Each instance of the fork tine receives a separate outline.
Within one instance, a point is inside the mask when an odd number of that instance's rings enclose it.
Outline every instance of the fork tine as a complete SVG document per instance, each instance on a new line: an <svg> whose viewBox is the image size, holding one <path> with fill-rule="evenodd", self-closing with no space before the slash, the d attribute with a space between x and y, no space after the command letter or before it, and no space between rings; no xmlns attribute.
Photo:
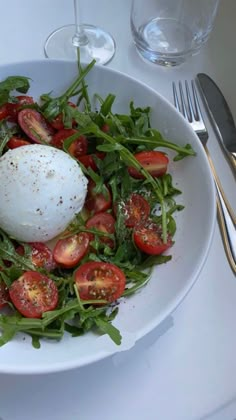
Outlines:
<svg viewBox="0 0 236 420"><path fill-rule="evenodd" d="M173 95L175 108L180 112L181 112L181 109L178 97L176 86L175 82L172 82Z"/></svg>
<svg viewBox="0 0 236 420"><path fill-rule="evenodd" d="M195 119L194 118L196 119L196 113L194 107L195 106L196 109L195 100L194 98L194 106L193 105L193 104L190 93L188 82L185 79L185 85L187 101L188 105L189 117L189 122L191 122ZM192 87L193 89L193 84Z"/></svg>
<svg viewBox="0 0 236 420"><path fill-rule="evenodd" d="M185 118L188 118L188 113L185 101L184 94L182 86L182 84L179 80L179 87L180 97L181 101L182 113Z"/></svg>
<svg viewBox="0 0 236 420"><path fill-rule="evenodd" d="M195 119L199 121L203 121L203 117L201 111L201 109L197 93L194 81L193 79L191 83L192 87L193 97L195 109Z"/></svg>

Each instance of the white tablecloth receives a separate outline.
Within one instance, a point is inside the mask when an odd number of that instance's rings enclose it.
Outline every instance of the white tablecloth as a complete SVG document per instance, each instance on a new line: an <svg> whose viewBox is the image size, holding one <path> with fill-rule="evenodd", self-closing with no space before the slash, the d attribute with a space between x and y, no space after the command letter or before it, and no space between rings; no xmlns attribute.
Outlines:
<svg viewBox="0 0 236 420"><path fill-rule="evenodd" d="M229 420L236 418L236 335L235 330L236 308L236 280L226 259L218 227L217 225L208 259L195 285L182 304L162 326L138 342L132 350L100 362L74 371L42 376L14 376L0 375L0 420L144 420L198 420L202 419ZM167 69L146 63L139 58L132 43L129 21L130 0L81 0L84 22L99 25L111 32L116 40L117 48L116 54L109 67L123 71L143 81L172 101L171 80L190 79L200 71L211 75L222 89L236 119L236 67L235 36L236 0L222 0L216 23L210 40L198 56L194 57L179 68ZM73 0L9 0L1 3L0 46L0 57L1 63L44 57L43 46L45 39L52 30L67 23L73 23ZM235 178L223 156L213 131L209 125L209 148L231 204L236 211L236 198Z"/></svg>

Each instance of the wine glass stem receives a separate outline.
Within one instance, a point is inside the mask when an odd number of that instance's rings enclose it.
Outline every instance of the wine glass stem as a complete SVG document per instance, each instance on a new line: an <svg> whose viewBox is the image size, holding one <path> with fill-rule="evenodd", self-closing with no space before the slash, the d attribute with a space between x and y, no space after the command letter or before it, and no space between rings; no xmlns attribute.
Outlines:
<svg viewBox="0 0 236 420"><path fill-rule="evenodd" d="M74 4L75 24L75 28L76 30L72 40L74 46L79 47L87 45L89 41L88 42L88 37L87 37L82 25L80 23L79 1L80 0L74 0Z"/></svg>

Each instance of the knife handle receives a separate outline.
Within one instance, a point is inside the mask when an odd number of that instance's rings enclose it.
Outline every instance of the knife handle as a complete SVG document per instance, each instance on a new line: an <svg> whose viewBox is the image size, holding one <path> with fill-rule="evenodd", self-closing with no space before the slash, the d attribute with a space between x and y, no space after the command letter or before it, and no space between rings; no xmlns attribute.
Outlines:
<svg viewBox="0 0 236 420"><path fill-rule="evenodd" d="M230 153L229 156L230 161L235 172L236 170L236 153Z"/></svg>
<svg viewBox="0 0 236 420"><path fill-rule="evenodd" d="M226 197L220 182L213 163L208 150L205 145L205 149L215 182L217 197L217 208L218 220L222 236L224 246L227 257L231 267L232 271L236 274L236 217Z"/></svg>
<svg viewBox="0 0 236 420"><path fill-rule="evenodd" d="M220 227L224 245L226 254L231 267L234 273L236 274L236 230L232 220L228 212L221 194L219 188L215 182L218 197L217 198L217 207L218 219Z"/></svg>

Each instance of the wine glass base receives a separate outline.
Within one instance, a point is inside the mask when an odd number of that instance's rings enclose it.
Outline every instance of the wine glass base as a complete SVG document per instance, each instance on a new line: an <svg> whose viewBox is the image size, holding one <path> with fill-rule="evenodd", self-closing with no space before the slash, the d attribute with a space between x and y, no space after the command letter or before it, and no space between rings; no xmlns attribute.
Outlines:
<svg viewBox="0 0 236 420"><path fill-rule="evenodd" d="M107 64L113 57L116 49L115 42L111 35L102 29L92 25L83 24L82 27L87 37L88 43L79 47L80 58L81 62L88 63L95 59L98 64ZM44 50L46 58L77 60L78 58L78 48L73 44L72 40L76 32L76 26L73 24L64 26L51 33L47 39L45 45Z"/></svg>

